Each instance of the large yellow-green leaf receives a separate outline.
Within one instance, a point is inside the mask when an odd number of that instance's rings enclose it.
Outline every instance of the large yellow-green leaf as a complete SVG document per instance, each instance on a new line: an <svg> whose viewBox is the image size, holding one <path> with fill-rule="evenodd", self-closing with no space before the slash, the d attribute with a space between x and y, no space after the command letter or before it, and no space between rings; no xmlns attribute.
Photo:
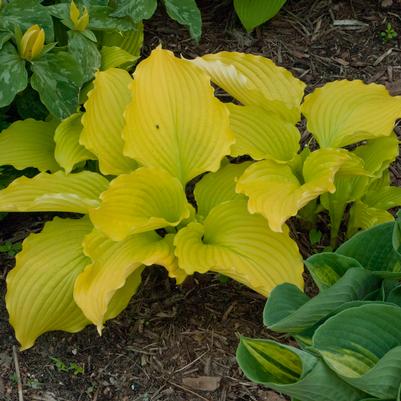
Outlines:
<svg viewBox="0 0 401 401"><path fill-rule="evenodd" d="M86 171L75 174L66 175L64 172L59 171L53 174L41 173L32 178L21 177L13 181L7 188L0 191L0 211L12 211L16 212L39 211L55 211L64 212L87 213L90 208L96 207L100 204L99 196L108 186L108 181L102 176L96 173Z"/></svg>
<svg viewBox="0 0 401 401"><path fill-rule="evenodd" d="M302 288L303 284L302 274L303 264L296 243L289 237L287 228L281 233L276 233L270 230L266 221L262 216L248 214L245 200L233 200L219 204L213 208L203 223L192 223L178 232L175 239L176 253L180 267L189 274L196 272L204 273L210 270L224 274L240 282L264 295L268 295L275 286L284 282L290 282Z"/></svg>
<svg viewBox="0 0 401 401"><path fill-rule="evenodd" d="M140 56L135 56L120 48L116 46L103 46L100 52L101 54L101 70L107 70L111 68L123 68L127 70L133 66Z"/></svg>
<svg viewBox="0 0 401 401"><path fill-rule="evenodd" d="M234 4L235 10L237 14L240 19L242 24L248 32L267 21L274 17L279 11L286 1L287 0L234 0Z"/></svg>
<svg viewBox="0 0 401 401"><path fill-rule="evenodd" d="M60 123L56 129L54 137L54 140L56 144L55 149L55 158L59 164L65 171L68 175L72 171L77 163L83 161L96 159L96 157L84 147L79 142L80 135L83 128L81 121L82 113L75 113Z"/></svg>
<svg viewBox="0 0 401 401"><path fill-rule="evenodd" d="M122 132L124 124L123 114L125 109L131 98L130 92L128 87L132 80L128 72L120 69L113 68L106 71L98 72L95 77L94 87L88 94L88 99L85 105L85 113L82 118L82 123L84 128L81 134L80 143L98 157L100 170L104 174L116 175L129 172L136 168L136 162L123 155L123 147Z"/></svg>
<svg viewBox="0 0 401 401"><path fill-rule="evenodd" d="M195 186L194 194L197 205L197 218L205 218L214 207L223 202L236 199L246 199L244 195L235 192L236 180L242 175L245 170L250 164L250 162L245 162L240 164L231 164L229 163L216 172L205 175Z"/></svg>
<svg viewBox="0 0 401 401"><path fill-rule="evenodd" d="M11 165L20 170L30 167L34 167L42 171L55 171L60 168L54 157L55 144L53 139L57 121L46 122L29 119L21 121L16 121L0 133L0 165Z"/></svg>
<svg viewBox="0 0 401 401"><path fill-rule="evenodd" d="M115 31L108 31L104 33L102 43L103 46L114 47L112 46L118 47L134 56L139 56L143 43L144 33L143 27L143 23L141 22L137 24L135 29L128 31L123 32L114 30Z"/></svg>
<svg viewBox="0 0 401 401"><path fill-rule="evenodd" d="M95 324L101 333L109 304L116 291L124 286L127 279L138 269L142 269L143 264L147 265L158 264L165 266L173 276L177 269L177 265L172 246L172 240L169 236L162 238L154 232L150 232L133 235L120 242L114 242L99 231L95 230L86 237L83 244L85 253L92 258L93 262L81 273L76 282L74 293L74 299L89 320Z"/></svg>
<svg viewBox="0 0 401 401"><path fill-rule="evenodd" d="M296 215L299 210L309 202L325 192L333 192L337 189L334 184L335 175L341 169L345 173L363 174L362 160L346 150L340 149L322 149L311 153L306 159L303 166L303 177L297 176L288 165L280 164L272 160L266 160L255 163L246 170L239 180L237 186L237 191L245 194L249 197L248 208L251 213L260 213L267 219L272 230L281 233L284 222L290 217Z"/></svg>
<svg viewBox="0 0 401 401"><path fill-rule="evenodd" d="M161 169L142 167L127 175L121 175L112 181L108 190L101 195L102 202L98 208L90 211L91 220L96 227L114 240L121 241L131 234L144 232L170 226L176 226L184 219L190 217L190 209L182 186L178 179Z"/></svg>
<svg viewBox="0 0 401 401"><path fill-rule="evenodd" d="M230 123L235 135L236 143L232 146L231 155L235 156L246 155L250 155L254 160L271 159L280 162L284 162L289 161L295 157L299 149L300 133L294 124L289 123L276 114L265 110L260 107L251 105L247 106L238 106L233 104L229 104L230 118Z"/></svg>
<svg viewBox="0 0 401 401"><path fill-rule="evenodd" d="M215 171L219 168L221 159L230 152L230 146L234 140L229 125L229 113L225 105L216 99L208 76L190 62L174 56L172 52L157 47L148 58L140 63L136 69L131 87L132 101L125 112L126 124L124 132L125 145L124 153L148 167L161 167L177 178L184 184L204 171Z"/></svg>
<svg viewBox="0 0 401 401"><path fill-rule="evenodd" d="M193 62L207 72L211 76L211 80L244 105L253 105L265 108L266 110L277 113L285 119L295 124L300 118L300 106L304 93L305 84L296 78L287 70L274 64L271 60L263 57L249 54L234 52L221 52L216 54L210 54L196 58Z"/></svg>
<svg viewBox="0 0 401 401"><path fill-rule="evenodd" d="M302 107L302 112L307 119L307 127L317 140L321 147L340 147L348 145L364 140L387 136L391 134L394 126L395 120L401 117L401 97L391 97L384 86L376 84L366 84L359 80L351 81L343 80L329 83L318 89L306 97Z"/></svg>
<svg viewBox="0 0 401 401"><path fill-rule="evenodd" d="M81 330L89 323L73 300L73 290L75 279L88 263L89 259L82 252L82 239L91 231L92 226L88 219L75 220L55 218L52 222L47 223L40 234L31 234L23 243L23 249L16 257L16 267L7 275L7 289L6 302L11 324L15 331L16 336L23 349L31 348L38 336L45 332L55 330L62 330L70 332L76 332Z"/></svg>

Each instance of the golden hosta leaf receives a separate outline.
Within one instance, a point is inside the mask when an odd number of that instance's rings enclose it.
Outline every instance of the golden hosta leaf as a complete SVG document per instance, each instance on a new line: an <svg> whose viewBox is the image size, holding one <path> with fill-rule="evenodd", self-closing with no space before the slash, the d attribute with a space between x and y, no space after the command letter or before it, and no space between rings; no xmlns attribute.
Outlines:
<svg viewBox="0 0 401 401"><path fill-rule="evenodd" d="M88 160L94 160L97 158L85 148L79 144L80 135L83 128L81 121L82 113L75 113L60 123L55 132L54 139L56 144L55 151L55 158L59 164L65 171L68 175L72 171L77 163Z"/></svg>
<svg viewBox="0 0 401 401"><path fill-rule="evenodd" d="M102 173L108 175L116 175L129 172L136 168L137 165L135 161L123 156L123 147L122 132L124 124L123 113L131 97L129 89L129 85L132 80L128 72L120 69L113 68L108 70L96 73L94 83L94 87L88 94L88 99L85 104L85 112L82 118L82 123L84 128L81 134L80 143L83 145L97 157L99 161L99 167Z"/></svg>
<svg viewBox="0 0 401 401"><path fill-rule="evenodd" d="M350 217L347 232L348 236L352 236L357 230L361 229L365 230L370 228L376 225L391 221L395 219L390 213L383 209L368 206L368 205L361 201L357 201L350 207Z"/></svg>
<svg viewBox="0 0 401 401"><path fill-rule="evenodd" d="M190 217L190 210L183 187L177 178L173 177L162 169L142 167L129 174L119 176L110 183L109 189L102 194L100 207L90 211L91 220L96 227L114 240L121 241L131 234L149 231L170 226L176 226L184 219Z"/></svg>
<svg viewBox="0 0 401 401"><path fill-rule="evenodd" d="M176 57L169 51L158 48L145 60L140 63L136 69L132 86L132 101L125 112L126 126L123 134L125 141L124 153L147 167L161 167L180 180L184 184L203 172L218 170L222 158L230 152L230 147L234 140L229 125L229 113L225 105L216 99L208 76L190 62Z"/></svg>
<svg viewBox="0 0 401 401"><path fill-rule="evenodd" d="M135 56L120 48L116 46L103 46L100 52L101 54L101 70L107 70L111 68L122 68L127 69L133 66L140 56Z"/></svg>
<svg viewBox="0 0 401 401"><path fill-rule="evenodd" d="M396 119L401 118L401 97L391 97L384 86L376 84L366 84L359 80L351 81L343 80L329 83L318 89L306 97L302 107L302 112L307 119L307 127L317 140L321 147L341 147L365 140L391 135Z"/></svg>
<svg viewBox="0 0 401 401"><path fill-rule="evenodd" d="M42 171L55 171L60 169L54 157L55 144L53 139L57 121L46 122L29 119L21 121L16 121L0 133L0 165L11 165L20 170L30 167L34 167Z"/></svg>
<svg viewBox="0 0 401 401"><path fill-rule="evenodd" d="M60 171L53 174L41 173L31 179L23 176L13 181L7 188L0 191L0 211L12 211L16 212L39 211L53 211L64 212L87 213L90 208L97 207L100 203L99 198L100 194L108 187L108 181L102 176L96 173L86 171L74 174L67 175Z"/></svg>
<svg viewBox="0 0 401 401"><path fill-rule="evenodd" d="M214 207L223 202L236 199L246 199L244 195L236 193L235 188L237 179L242 175L245 170L251 164L249 162L238 164L228 164L221 168L218 172L207 174L196 184L194 194L197 205L197 218L205 218Z"/></svg>
<svg viewBox="0 0 401 401"><path fill-rule="evenodd" d="M244 105L253 105L261 107L267 110L278 114L290 122L295 123L300 120L300 106L304 93L305 84L296 78L286 69L278 66L271 60L263 57L254 55L234 52L221 52L216 54L210 54L196 58L193 62L207 72L211 76L211 80Z"/></svg>
<svg viewBox="0 0 401 401"><path fill-rule="evenodd" d="M62 330L70 332L76 332L81 330L89 323L73 300L73 290L75 279L88 263L89 259L82 252L82 239L91 231L92 226L88 219L75 220L55 218L52 222L47 223L40 234L31 234L23 243L23 248L16 258L16 267L10 271L7 277L7 288L6 303L10 318L10 322L23 349L31 348L38 336L45 332L55 330Z"/></svg>
<svg viewBox="0 0 401 401"><path fill-rule="evenodd" d="M254 160L271 159L280 162L286 162L292 160L298 152L300 146L299 143L301 138L300 133L294 124L289 123L276 114L265 110L257 106L238 106L233 104L229 104L230 118L230 123L235 135L236 141L232 147L231 154L233 156L250 155Z"/></svg>
<svg viewBox="0 0 401 401"><path fill-rule="evenodd" d="M273 231L280 232L285 221L292 216L296 215L299 210L321 194L335 191L334 179L337 172L341 169L346 173L363 174L362 160L348 151L341 149L322 149L311 153L306 159L303 165L303 177L298 177L288 165L280 164L271 160L260 161L250 166L239 179L237 186L237 191L245 194L249 197L248 208L251 213L260 213L268 220L270 227Z"/></svg>
<svg viewBox="0 0 401 401"><path fill-rule="evenodd" d="M177 264L172 245L172 239L168 236L162 238L154 232L149 232L133 235L120 242L114 242L99 231L95 230L86 237L83 244L85 253L92 258L93 263L87 266L77 279L74 291L74 299L89 320L95 324L100 332L102 330L109 304L116 291L124 286L128 278L137 270L142 269L142 265L160 264L164 266L174 275L177 269Z"/></svg>
<svg viewBox="0 0 401 401"><path fill-rule="evenodd" d="M197 272L204 273L210 270L224 274L240 282L264 295L268 295L273 288L279 284L286 282L292 283L302 288L303 284L302 274L303 264L295 242L290 239L287 227L283 233L276 233L270 230L265 219L261 216L248 214L245 200L234 200L222 203L213 208L203 223L191 223L177 234L175 239L176 251L180 267L190 274Z"/></svg>

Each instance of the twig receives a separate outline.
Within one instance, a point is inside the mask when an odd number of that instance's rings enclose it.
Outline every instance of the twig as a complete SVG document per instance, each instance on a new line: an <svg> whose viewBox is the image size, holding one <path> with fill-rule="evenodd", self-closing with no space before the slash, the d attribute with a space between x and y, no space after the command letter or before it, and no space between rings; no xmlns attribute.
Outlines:
<svg viewBox="0 0 401 401"><path fill-rule="evenodd" d="M18 357L16 346L13 346L13 356L16 374L18 391L18 400L20 401L24 401L22 385L22 382L20 372Z"/></svg>
<svg viewBox="0 0 401 401"><path fill-rule="evenodd" d="M201 400L206 401L210 401L210 399L208 399L197 393L191 390L190 389L180 385L172 381L168 380L167 379L168 383L169 383L175 387L176 387L195 396L199 397Z"/></svg>

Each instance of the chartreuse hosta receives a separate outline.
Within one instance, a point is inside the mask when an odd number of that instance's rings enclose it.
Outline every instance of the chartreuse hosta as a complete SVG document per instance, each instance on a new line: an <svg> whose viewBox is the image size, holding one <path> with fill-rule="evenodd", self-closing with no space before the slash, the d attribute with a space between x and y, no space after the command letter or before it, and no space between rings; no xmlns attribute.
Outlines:
<svg viewBox="0 0 401 401"><path fill-rule="evenodd" d="M300 348L282 344L271 340L242 338L237 353L238 362L245 373L250 379L288 395L295 401L371 401L376 400L399 401L401 396L401 286L400 221L385 223L359 233L345 243L334 253L317 254L304 261L320 290L317 296L310 298L291 284L281 284L273 290L264 310L264 323L270 329L278 333L287 333L295 338Z"/></svg>
<svg viewBox="0 0 401 401"><path fill-rule="evenodd" d="M231 148L231 156L249 155L257 162L248 167L237 182L236 191L249 197L248 208L251 213L259 213L267 219L272 230L280 233L286 220L300 211L303 218L315 222L318 210L328 209L331 220L332 240L334 244L347 204L352 202L349 232L352 233L361 228L366 228L393 219L387 209L401 204L401 188L391 187L387 170L398 154L398 141L393 129L395 121L401 117L401 97L391 97L383 85L372 84L367 85L360 81L338 81L329 83L306 96L302 103L305 85L286 70L275 66L271 61L262 57L236 53L224 52L197 58L194 62L211 76L212 81L238 100L242 105L228 104L231 125L237 141ZM308 130L312 135L311 143L316 142L318 149L313 151L307 146L300 150L301 135L295 124L300 120L301 113L306 117ZM343 148L358 143L364 144L351 151Z"/></svg>
<svg viewBox="0 0 401 401"><path fill-rule="evenodd" d="M164 266L179 284L189 273L215 271L231 277L266 296L278 283L289 282L302 289L302 260L285 222L311 201L326 193L334 193L336 176L365 180L369 189L393 157L386 152L374 174L369 168L369 157L380 141L389 141L392 153L396 144L392 131L395 119L401 115L401 98L392 98L381 86L342 81L330 84L308 96L302 107L304 84L288 72L262 57L233 53L211 55L191 61L175 57L171 52L159 48L137 66L133 79L126 71L112 68L98 73L83 109L60 122L27 120L14 123L0 134L0 165L12 165L21 170L31 165L42 172L33 178L20 177L0 193L0 211L52 211L81 213L81 219L56 219L46 225L41 233L32 235L25 240L15 268L7 278L7 306L16 335L24 349L32 346L36 338L44 332L58 329L75 332L92 322L101 330L105 321L117 315L127 304L139 285L143 266L155 264ZM308 125L322 148L312 152L299 149L300 134L295 125L300 120L301 110L308 118ZM243 105L223 104L214 95L211 80L236 98ZM231 165L226 156L251 155L257 161ZM340 147L368 139L365 152L349 151ZM95 160L99 172L84 170L87 160ZM197 178L193 196L185 188ZM362 197L358 200L371 208L373 203Z"/></svg>

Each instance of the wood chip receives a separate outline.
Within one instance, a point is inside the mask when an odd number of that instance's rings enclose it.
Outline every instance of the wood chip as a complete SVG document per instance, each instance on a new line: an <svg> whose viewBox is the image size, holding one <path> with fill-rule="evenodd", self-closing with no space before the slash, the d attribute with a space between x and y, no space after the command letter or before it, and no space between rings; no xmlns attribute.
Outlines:
<svg viewBox="0 0 401 401"><path fill-rule="evenodd" d="M184 378L182 379L182 383L186 386L192 389L196 390L212 392L217 390L218 389L220 385L221 377L207 376L201 376L197 377L189 378Z"/></svg>

